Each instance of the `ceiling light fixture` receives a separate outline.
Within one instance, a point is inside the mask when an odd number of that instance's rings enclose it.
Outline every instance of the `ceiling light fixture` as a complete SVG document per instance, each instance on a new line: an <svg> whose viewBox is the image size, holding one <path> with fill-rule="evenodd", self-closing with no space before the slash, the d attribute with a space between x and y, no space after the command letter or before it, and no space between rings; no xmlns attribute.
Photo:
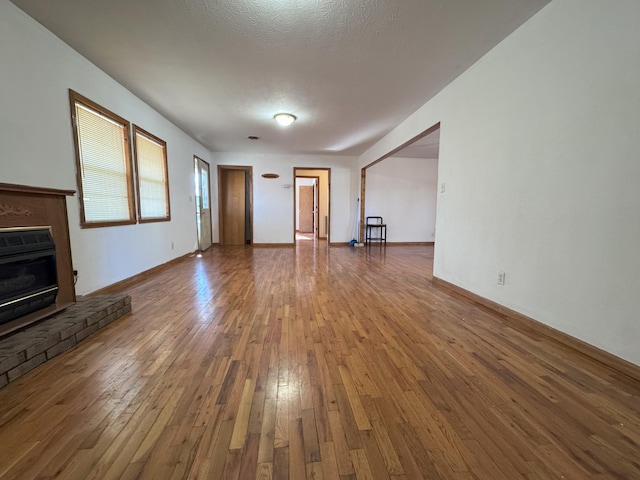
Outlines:
<svg viewBox="0 0 640 480"><path fill-rule="evenodd" d="M279 113L275 115L274 114L274 119L282 126L288 126L292 124L297 118L295 115L287 113Z"/></svg>

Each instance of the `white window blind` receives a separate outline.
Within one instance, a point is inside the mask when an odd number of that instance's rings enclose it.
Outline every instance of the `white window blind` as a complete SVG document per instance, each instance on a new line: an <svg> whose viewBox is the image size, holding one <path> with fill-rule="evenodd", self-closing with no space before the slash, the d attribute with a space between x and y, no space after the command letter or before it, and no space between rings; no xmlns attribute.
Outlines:
<svg viewBox="0 0 640 480"><path fill-rule="evenodd" d="M167 220L170 218L167 165L166 156L166 143L156 138L134 126L135 136L135 153L137 169L138 199L139 221Z"/></svg>
<svg viewBox="0 0 640 480"><path fill-rule="evenodd" d="M130 185L130 159L127 151L128 125L120 123L87 106L75 101L76 129L83 208L84 224L130 223L134 221L133 214L133 200Z"/></svg>

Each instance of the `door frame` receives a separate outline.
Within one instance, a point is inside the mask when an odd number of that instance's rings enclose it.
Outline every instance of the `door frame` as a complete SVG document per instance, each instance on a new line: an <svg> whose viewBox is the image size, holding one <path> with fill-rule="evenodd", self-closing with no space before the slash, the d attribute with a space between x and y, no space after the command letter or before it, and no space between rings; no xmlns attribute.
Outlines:
<svg viewBox="0 0 640 480"><path fill-rule="evenodd" d="M209 172L207 186L208 190L209 206L209 219L210 225L209 238L210 242L209 249L213 243L213 221L211 213L212 208L211 185L211 168L210 163L204 160L196 155L194 155L194 166L199 162L206 164ZM201 235L198 229L198 219L196 218L197 237L198 249L199 251L203 251L200 244L200 239ZM195 198L196 202L196 215L200 215L200 207L197 203L197 198Z"/></svg>
<svg viewBox="0 0 640 480"><path fill-rule="evenodd" d="M314 211L314 238L319 238L319 206L320 180L320 176L314 176L298 175L294 177L294 203L295 201L294 210L294 222L295 220L295 209L297 204L298 198L297 199L298 193L297 187L295 179L299 178L311 178L316 180L315 186L314 201L314 205L317 207ZM295 222L294 225L294 234L298 231L295 227Z"/></svg>
<svg viewBox="0 0 640 480"><path fill-rule="evenodd" d="M295 187L295 181L296 177L305 177L318 178L318 186L317 190L318 200L318 225L317 238L320 238L319 232L320 230L320 207L319 203L321 184L321 180L318 175L314 175L311 171L327 171L327 235L326 237L327 245L330 245L331 206L331 168L323 167L293 167L293 206L292 210L293 216L293 243L296 244L295 234L296 234L295 222L296 218L296 212L297 190Z"/></svg>
<svg viewBox="0 0 640 480"><path fill-rule="evenodd" d="M440 122L436 123L424 131L400 145L376 160L361 168L360 197L360 212L359 216L360 220L360 226L359 231L360 239L361 243L365 237L365 220L366 198L366 183L367 169L385 160L426 136L440 129Z"/></svg>
<svg viewBox="0 0 640 480"><path fill-rule="evenodd" d="M249 219L250 237L249 245L253 245L254 240L253 223L253 181L252 166L230 165L218 165L217 171L218 181L218 216L219 244L223 246L223 227L224 229L222 214L222 170L244 170L248 176L248 192L245 193L249 206Z"/></svg>

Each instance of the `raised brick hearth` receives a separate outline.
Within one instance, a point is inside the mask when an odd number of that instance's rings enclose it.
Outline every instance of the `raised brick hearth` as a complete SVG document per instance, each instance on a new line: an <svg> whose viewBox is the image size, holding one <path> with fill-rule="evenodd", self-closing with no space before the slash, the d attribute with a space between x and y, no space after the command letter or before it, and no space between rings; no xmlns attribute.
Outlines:
<svg viewBox="0 0 640 480"><path fill-rule="evenodd" d="M62 311L25 329L0 339L0 388L61 353L73 347L90 335L122 316L131 311L130 297L126 295L105 295L101 296L82 297L74 304Z"/></svg>

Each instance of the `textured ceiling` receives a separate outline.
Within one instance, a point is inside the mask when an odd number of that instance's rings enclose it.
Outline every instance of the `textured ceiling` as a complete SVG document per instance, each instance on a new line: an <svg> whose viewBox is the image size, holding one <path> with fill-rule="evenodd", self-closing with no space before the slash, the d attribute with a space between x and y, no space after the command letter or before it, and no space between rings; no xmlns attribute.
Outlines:
<svg viewBox="0 0 640 480"><path fill-rule="evenodd" d="M433 132L425 136L392 155L396 157L414 158L435 159L439 158L440 129L438 128Z"/></svg>
<svg viewBox="0 0 640 480"><path fill-rule="evenodd" d="M397 125L551 0L154 0L64 0L12 0L19 7L212 151L229 151L358 155ZM278 126L271 117L282 110L296 115L299 121L287 129ZM248 141L249 134L261 137L260 141Z"/></svg>

